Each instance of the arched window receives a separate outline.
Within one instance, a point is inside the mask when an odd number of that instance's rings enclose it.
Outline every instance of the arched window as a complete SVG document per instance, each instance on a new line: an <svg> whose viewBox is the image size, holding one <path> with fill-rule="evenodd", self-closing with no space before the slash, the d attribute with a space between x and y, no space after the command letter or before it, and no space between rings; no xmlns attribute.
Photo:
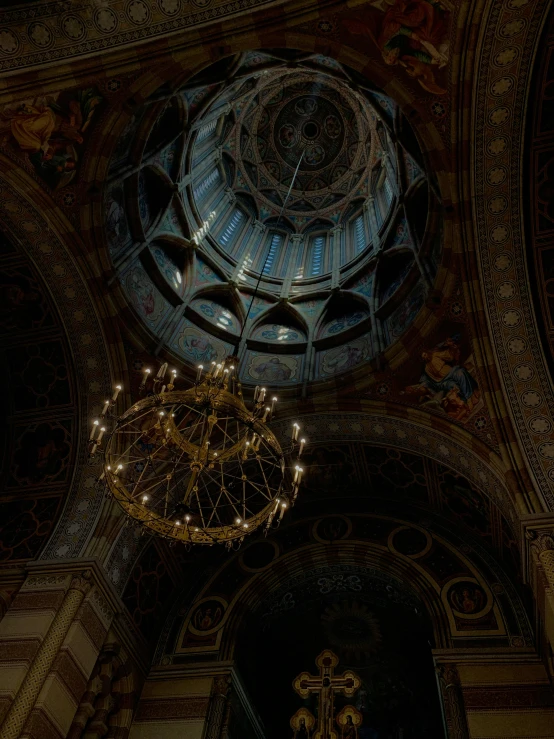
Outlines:
<svg viewBox="0 0 554 739"><path fill-rule="evenodd" d="M215 184L219 182L221 178L220 173L218 168L214 168L196 187L193 192L195 200L200 201L204 199Z"/></svg>
<svg viewBox="0 0 554 739"><path fill-rule="evenodd" d="M219 236L219 241L222 246L229 247L238 235L245 221L246 217L243 211L236 207L232 212L227 224Z"/></svg>
<svg viewBox="0 0 554 739"><path fill-rule="evenodd" d="M383 185L383 191L387 207L390 207L393 199L393 190L388 177L385 178Z"/></svg>
<svg viewBox="0 0 554 739"><path fill-rule="evenodd" d="M324 256L326 240L326 236L321 234L312 237L310 247L308 270L306 276L318 276L323 272L324 262Z"/></svg>
<svg viewBox="0 0 554 739"><path fill-rule="evenodd" d="M218 119L214 118L199 129L197 136L197 142L199 143L203 141L209 137L215 130L217 126Z"/></svg>
<svg viewBox="0 0 554 739"><path fill-rule="evenodd" d="M353 236L354 250L355 254L359 254L365 248L366 244L366 240L365 225L364 221L363 212L354 219L353 224Z"/></svg>
<svg viewBox="0 0 554 739"><path fill-rule="evenodd" d="M265 263L263 267L263 275L269 275L273 273L278 261L278 255L280 250L284 243L284 234L276 232L270 232L269 237L269 250L266 256L262 255L262 259L264 259Z"/></svg>

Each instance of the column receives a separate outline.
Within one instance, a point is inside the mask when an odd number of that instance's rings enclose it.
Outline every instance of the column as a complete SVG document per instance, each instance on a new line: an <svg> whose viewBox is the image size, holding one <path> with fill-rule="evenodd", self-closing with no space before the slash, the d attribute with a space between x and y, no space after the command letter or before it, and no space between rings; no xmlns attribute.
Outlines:
<svg viewBox="0 0 554 739"><path fill-rule="evenodd" d="M285 278L282 285L280 296L282 298L288 298L290 295L292 286L292 282L294 278L298 261L298 255L303 249L304 238L302 234L294 234L289 237L289 247L291 250L291 257L289 261Z"/></svg>
<svg viewBox="0 0 554 739"><path fill-rule="evenodd" d="M343 235L344 229L340 224L331 229L330 237L332 238L331 251L331 270L332 274L331 281L331 289L339 288L340 278L341 256Z"/></svg>
<svg viewBox="0 0 554 739"><path fill-rule="evenodd" d="M448 734L448 739L469 739L469 732L467 724L466 715L460 681L456 665L452 664L441 664L436 667L438 682L441 692L443 703L443 714Z"/></svg>
<svg viewBox="0 0 554 739"><path fill-rule="evenodd" d="M84 597L91 588L91 573L86 571L71 580L70 586L43 640L33 661L25 675L13 702L0 729L0 733L3 739L18 739L35 705L56 658L62 646Z"/></svg>
<svg viewBox="0 0 554 739"><path fill-rule="evenodd" d="M205 729L204 739L220 739L227 709L230 684L230 678L221 676L214 679L213 687Z"/></svg>
<svg viewBox="0 0 554 739"><path fill-rule="evenodd" d="M249 268L252 262L251 253L257 243L259 242L266 230L265 225L258 220L254 220L252 224L252 231L245 246L240 251L237 255L237 264L233 273L231 280L240 286L241 279L240 277L243 270Z"/></svg>
<svg viewBox="0 0 554 739"><path fill-rule="evenodd" d="M122 607L96 561L84 560L71 565L48 562L33 562L28 565L29 574L0 624L0 736L4 739L43 739L47 737L66 737L114 615Z"/></svg>
<svg viewBox="0 0 554 739"><path fill-rule="evenodd" d="M388 180L394 193L398 198L399 192L399 188L397 176L395 171L391 160L390 155L387 151L383 151L382 156L382 166L384 166L386 170Z"/></svg>
<svg viewBox="0 0 554 739"><path fill-rule="evenodd" d="M531 647L519 646L489 649L435 650L435 658L438 665L439 681L443 698L445 718L449 732L449 739L523 739L551 739L554 722L554 694L543 662Z"/></svg>
<svg viewBox="0 0 554 739"><path fill-rule="evenodd" d="M364 203L363 209L366 223L368 226L368 231L370 236L370 240L373 244L374 251L378 251L380 248L379 228L375 212L375 200L373 196L369 196Z"/></svg>
<svg viewBox="0 0 554 739"><path fill-rule="evenodd" d="M216 213L215 220L215 228L211 229L212 236L217 240L217 238L227 224L227 221L236 203L236 198L231 188L225 186L225 198L227 201L221 208L220 213Z"/></svg>
<svg viewBox="0 0 554 739"><path fill-rule="evenodd" d="M551 514L537 517L538 521L525 530L526 559L525 575L533 590L541 617L541 625L544 631L543 638L550 644L544 648L554 650L554 527Z"/></svg>

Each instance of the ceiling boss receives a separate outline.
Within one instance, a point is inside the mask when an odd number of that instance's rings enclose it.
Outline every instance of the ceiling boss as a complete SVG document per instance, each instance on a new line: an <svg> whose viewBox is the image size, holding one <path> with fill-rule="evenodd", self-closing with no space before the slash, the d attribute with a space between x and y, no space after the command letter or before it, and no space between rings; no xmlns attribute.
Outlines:
<svg viewBox="0 0 554 739"><path fill-rule="evenodd" d="M140 389L145 396L117 418L114 408L122 385L117 385L111 400L105 402L100 419L94 421L89 439L90 454L103 454L103 470L99 480L129 516L147 531L184 544L223 544L230 548L239 546L247 535L263 527L267 531L280 523L287 509L294 504L302 479L303 469L300 462L306 443L296 422L292 425L290 441L284 449L268 426L278 398L269 395L265 387L256 386L252 403L247 408L236 373L236 358L230 357L220 364L213 361L206 371L200 364L194 385L185 391L175 389L177 370L172 370L167 385L168 364L164 363L154 377L148 368L144 374ZM107 419L113 422L113 430L107 431Z"/></svg>

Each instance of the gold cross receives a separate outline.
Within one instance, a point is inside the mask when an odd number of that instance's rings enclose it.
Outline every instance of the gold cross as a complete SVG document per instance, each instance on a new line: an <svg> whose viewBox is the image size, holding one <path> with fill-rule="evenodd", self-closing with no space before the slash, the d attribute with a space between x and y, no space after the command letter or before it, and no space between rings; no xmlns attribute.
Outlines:
<svg viewBox="0 0 554 739"><path fill-rule="evenodd" d="M335 675L334 670L340 659L330 650L325 650L316 658L316 664L319 668L319 676L314 676L306 672L300 673L293 682L294 689L300 697L306 699L310 694L315 693L318 699L318 721L317 730L313 735L312 739L340 739L334 728L334 695L339 693L350 697L357 691L361 684L361 680L353 671L347 670L341 675Z"/></svg>

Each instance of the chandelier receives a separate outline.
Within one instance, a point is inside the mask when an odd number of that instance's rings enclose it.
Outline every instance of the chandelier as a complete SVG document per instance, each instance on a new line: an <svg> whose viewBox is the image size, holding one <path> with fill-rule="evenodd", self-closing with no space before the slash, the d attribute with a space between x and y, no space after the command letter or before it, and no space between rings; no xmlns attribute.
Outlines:
<svg viewBox="0 0 554 739"><path fill-rule="evenodd" d="M292 425L290 438L285 449L267 425L273 414L277 397L267 397L267 388L256 386L252 403L247 408L234 364L236 357L230 357L220 364L213 362L206 372L199 365L195 383L190 389L176 390L175 385L177 371L172 369L167 386L168 365L164 362L155 377L146 369L139 389L144 397L119 416L115 414L116 402L122 386L116 386L112 398L105 402L101 417L94 421L89 439L91 455L102 454L103 468L99 480L127 514L145 530L176 542L210 545L221 542L229 548L239 546L247 535L263 527L267 531L280 523L286 511L296 500L304 471L300 463L306 440L299 437L300 426L296 423Z"/></svg>

